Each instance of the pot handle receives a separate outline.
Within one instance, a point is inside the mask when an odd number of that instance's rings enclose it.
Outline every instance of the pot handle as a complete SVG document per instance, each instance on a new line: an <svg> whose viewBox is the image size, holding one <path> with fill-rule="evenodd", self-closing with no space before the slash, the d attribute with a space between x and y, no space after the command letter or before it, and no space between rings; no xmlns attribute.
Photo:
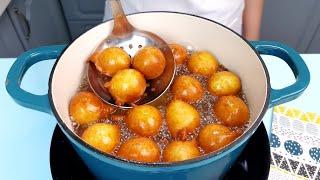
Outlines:
<svg viewBox="0 0 320 180"><path fill-rule="evenodd" d="M36 95L21 89L20 85L22 80L25 73L32 65L36 63L44 60L55 59L60 55L66 46L64 45L56 45L52 46L46 46L32 49L24 53L19 56L11 67L8 73L6 81L6 88L9 95L13 98L15 102L22 106L33 109L50 114L51 114L51 109L48 97L48 94L42 95Z"/></svg>
<svg viewBox="0 0 320 180"><path fill-rule="evenodd" d="M253 41L249 43L251 43L258 53L262 54L271 55L278 57L285 61L291 69L296 79L295 83L287 87L280 89L275 89L271 88L271 91L269 103L269 107L271 107L293 100L300 96L307 87L310 81L310 74L308 69L306 65L300 55L292 48L280 43L271 41Z"/></svg>

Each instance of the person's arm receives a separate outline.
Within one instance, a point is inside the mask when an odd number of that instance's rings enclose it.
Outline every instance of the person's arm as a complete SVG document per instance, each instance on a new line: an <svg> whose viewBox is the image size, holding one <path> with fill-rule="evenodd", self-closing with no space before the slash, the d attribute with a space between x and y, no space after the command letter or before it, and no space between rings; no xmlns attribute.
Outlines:
<svg viewBox="0 0 320 180"><path fill-rule="evenodd" d="M245 6L243 14L243 28L242 33L245 38L249 40L258 40L260 36L260 31L261 19L263 12L263 10L264 0L245 0Z"/></svg>

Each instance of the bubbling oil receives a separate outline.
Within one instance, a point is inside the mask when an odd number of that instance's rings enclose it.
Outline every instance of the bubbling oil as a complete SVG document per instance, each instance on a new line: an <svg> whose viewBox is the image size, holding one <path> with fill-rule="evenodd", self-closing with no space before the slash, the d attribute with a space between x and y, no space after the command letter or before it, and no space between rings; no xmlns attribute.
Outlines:
<svg viewBox="0 0 320 180"><path fill-rule="evenodd" d="M194 106L197 110L201 116L200 125L193 133L187 135L187 140L191 140L197 138L199 132L201 128L208 124L215 123L222 124L216 117L213 111L213 107L218 98L217 96L213 96L207 89L207 84L208 78L200 75L191 73L188 69L186 63L178 66L176 70L175 78L181 75L188 75L193 77L200 81L205 91L203 97L198 101L190 104ZM167 145L169 143L175 139L170 135L165 119L166 106L172 101L173 97L170 91L166 95L166 101L160 104L155 107L161 112L162 118L162 124L159 131L155 136L151 137L158 145L161 153ZM126 112L120 114L124 117L116 121L113 121L109 118L101 119L97 122L115 124L119 126L121 130L121 136L120 143L111 154L116 155L120 145L132 137L139 136L129 130L124 121L124 119ZM79 126L77 123L73 122L73 130L77 135L81 136L84 130L94 123ZM88 91L93 92L89 85L88 80L86 76L84 76L78 89L78 91ZM237 132L238 134L242 134L248 126L249 122L242 127L235 127L229 128L233 131ZM244 93L241 91L237 96L243 100L247 104L246 98ZM222 65L220 65L217 71L227 71L229 70ZM188 48L189 56L191 53L193 48ZM199 147L201 154L204 155L204 150Z"/></svg>

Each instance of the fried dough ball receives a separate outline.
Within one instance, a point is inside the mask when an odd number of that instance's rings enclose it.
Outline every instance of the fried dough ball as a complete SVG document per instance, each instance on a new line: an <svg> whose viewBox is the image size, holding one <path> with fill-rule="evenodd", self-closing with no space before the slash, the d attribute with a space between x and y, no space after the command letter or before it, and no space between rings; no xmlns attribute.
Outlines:
<svg viewBox="0 0 320 180"><path fill-rule="evenodd" d="M160 76L163 72L165 68L166 62L165 56L163 54L160 49L157 48L152 46L146 46L137 52L134 57L133 60L132 64L135 69L139 71L144 75L146 79L154 79Z"/></svg>
<svg viewBox="0 0 320 180"><path fill-rule="evenodd" d="M215 104L213 110L216 116L224 125L229 126L242 126L249 121L249 110L247 106L244 102L243 100L238 97L234 96L221 96Z"/></svg>
<svg viewBox="0 0 320 180"><path fill-rule="evenodd" d="M162 121L162 119L160 111L156 108L150 105L140 105L142 106L137 106L130 110L129 110L128 114L125 119L125 121L129 129L135 133L141 136L151 136L156 135L159 131Z"/></svg>
<svg viewBox="0 0 320 180"><path fill-rule="evenodd" d="M148 138L142 137L135 137L128 140L120 146L120 149L119 149L117 154L118 156L128 160L132 160L142 162L158 162L160 159L160 150L157 144L152 140Z"/></svg>
<svg viewBox="0 0 320 180"><path fill-rule="evenodd" d="M104 74L109 76L113 76L117 71L128 68L130 67L130 63L131 63L130 57L123 49L116 47L111 47L104 49L98 56L96 55L92 56L92 59L90 59L94 62L97 69Z"/></svg>
<svg viewBox="0 0 320 180"><path fill-rule="evenodd" d="M187 49L184 47L178 44L170 44L169 47L170 47L174 57L174 59L177 65L179 65L183 64L186 60L188 56Z"/></svg>
<svg viewBox="0 0 320 180"><path fill-rule="evenodd" d="M117 122L122 121L125 117L125 115L121 114L116 114L118 113L114 114L110 114L109 116L109 120L114 121L112 122Z"/></svg>
<svg viewBox="0 0 320 180"><path fill-rule="evenodd" d="M69 113L72 119L77 123L81 125L84 124L90 123L106 117L115 110L112 106L107 105L103 103L101 99L100 99L93 93L86 91L82 91L73 96L70 102L69 107Z"/></svg>
<svg viewBox="0 0 320 180"><path fill-rule="evenodd" d="M179 100L174 100L167 106L166 111L166 122L170 133L172 137L177 138L181 138L179 139L185 140L186 137L188 133L192 133L200 124L200 116L197 110L191 105L183 101Z"/></svg>
<svg viewBox="0 0 320 180"><path fill-rule="evenodd" d="M188 69L193 73L199 74L205 76L209 76L216 72L218 68L219 64L217 60L212 54L207 51L196 51L191 54L191 57L188 62Z"/></svg>
<svg viewBox="0 0 320 180"><path fill-rule="evenodd" d="M89 59L90 61L94 62L98 61L98 60L100 53L98 52L94 52Z"/></svg>
<svg viewBox="0 0 320 180"><path fill-rule="evenodd" d="M174 141L167 145L164 150L163 153L163 161L170 162L182 161L195 158L199 156L200 156L200 152L197 146L196 141L192 140L193 141Z"/></svg>
<svg viewBox="0 0 320 180"><path fill-rule="evenodd" d="M220 96L235 95L239 92L241 88L241 84L240 79L238 76L231 72L227 71L223 71L215 73L211 76L211 77L208 82L208 89L211 94L216 96Z"/></svg>
<svg viewBox="0 0 320 180"><path fill-rule="evenodd" d="M203 96L204 92L204 90L200 82L196 79L190 76L185 75L181 75L175 80L172 86L172 92L175 99L179 99L190 103L194 102L198 100Z"/></svg>
<svg viewBox="0 0 320 180"><path fill-rule="evenodd" d="M146 82L142 74L138 71L134 69L125 69L119 71L112 77L111 81L107 82L105 85L109 92L115 100L117 105L122 105L125 103L132 103L140 99L144 92L145 92L146 86Z"/></svg>
<svg viewBox="0 0 320 180"><path fill-rule="evenodd" d="M120 141L121 134L120 128L116 125L101 123L97 123L95 124L90 126L83 132L82 136L81 136L83 140L92 146L102 151L107 153L111 153L119 143Z"/></svg>
<svg viewBox="0 0 320 180"><path fill-rule="evenodd" d="M198 137L198 141L201 148L207 153L216 151L226 146L232 142L237 136L237 134L233 132L227 127L223 125L215 124L208 124L200 130Z"/></svg>

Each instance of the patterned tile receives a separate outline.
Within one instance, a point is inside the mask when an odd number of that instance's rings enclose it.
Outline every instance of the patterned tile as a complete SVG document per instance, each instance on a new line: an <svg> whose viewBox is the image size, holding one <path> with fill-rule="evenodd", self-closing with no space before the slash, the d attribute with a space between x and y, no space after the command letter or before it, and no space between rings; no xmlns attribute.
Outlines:
<svg viewBox="0 0 320 180"><path fill-rule="evenodd" d="M303 179L320 180L320 138L319 134L320 130L320 115L310 112L303 112L299 109L291 108L282 105L275 107L274 111L272 133L270 142L272 161L269 179L279 180L280 179Z"/></svg>
<svg viewBox="0 0 320 180"><path fill-rule="evenodd" d="M318 166L314 166L307 164L305 164L306 169L309 174L310 178L312 179L316 173L317 167Z"/></svg>
<svg viewBox="0 0 320 180"><path fill-rule="evenodd" d="M295 172L298 167L299 163L299 162L294 160L288 159L290 166L293 172Z"/></svg>
<svg viewBox="0 0 320 180"><path fill-rule="evenodd" d="M307 178L309 178L308 174L303 164L302 163L299 169L297 174L301 176L303 176Z"/></svg>
<svg viewBox="0 0 320 180"><path fill-rule="evenodd" d="M273 153L273 155L276 165L279 166L281 161L282 161L283 158L284 157L275 153Z"/></svg>
<svg viewBox="0 0 320 180"><path fill-rule="evenodd" d="M281 164L280 167L280 168L290 172L290 169L286 159L284 159Z"/></svg>

